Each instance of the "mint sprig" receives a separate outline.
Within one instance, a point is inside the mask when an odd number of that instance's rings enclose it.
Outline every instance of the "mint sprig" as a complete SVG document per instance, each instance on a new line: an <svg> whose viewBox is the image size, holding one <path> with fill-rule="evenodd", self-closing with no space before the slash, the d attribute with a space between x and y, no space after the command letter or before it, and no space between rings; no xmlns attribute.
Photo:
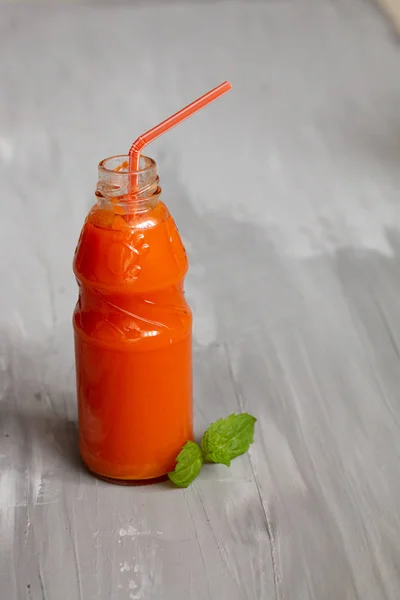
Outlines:
<svg viewBox="0 0 400 600"><path fill-rule="evenodd" d="M174 471L168 473L169 478L176 486L186 488L197 477L201 470L204 460L201 448L194 441L187 441L183 447L177 458L177 464Z"/></svg>
<svg viewBox="0 0 400 600"><path fill-rule="evenodd" d="M232 414L224 419L219 419L208 428L203 437L201 445L205 462L221 463L229 467L231 460L248 451L249 447L254 440L254 427L256 419L247 412L242 414Z"/></svg>
<svg viewBox="0 0 400 600"><path fill-rule="evenodd" d="M232 414L226 418L221 418L209 426L202 439L200 446L190 440L184 445L177 458L176 469L168 474L171 481L179 487L188 487L200 472L204 462L220 463L229 467L231 460L246 452L254 440L254 429L256 418L247 413Z"/></svg>

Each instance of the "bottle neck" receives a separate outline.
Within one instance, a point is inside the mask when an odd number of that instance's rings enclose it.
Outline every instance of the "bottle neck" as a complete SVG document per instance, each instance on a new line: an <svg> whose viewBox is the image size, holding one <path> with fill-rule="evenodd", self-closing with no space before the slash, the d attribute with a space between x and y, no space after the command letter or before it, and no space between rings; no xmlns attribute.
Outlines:
<svg viewBox="0 0 400 600"><path fill-rule="evenodd" d="M129 157L125 154L104 159L98 166L98 181L96 189L96 196L100 207L110 209L121 214L142 213L152 209L158 204L161 191L155 160L141 155L138 171L129 171Z"/></svg>

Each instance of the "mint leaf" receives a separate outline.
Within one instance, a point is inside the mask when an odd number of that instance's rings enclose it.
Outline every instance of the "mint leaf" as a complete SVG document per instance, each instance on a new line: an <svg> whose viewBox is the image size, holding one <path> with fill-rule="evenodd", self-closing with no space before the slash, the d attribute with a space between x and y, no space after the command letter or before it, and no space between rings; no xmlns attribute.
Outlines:
<svg viewBox="0 0 400 600"><path fill-rule="evenodd" d="M185 488L188 487L200 472L203 464L203 454L199 446L194 442L188 441L183 447L177 458L177 464L174 471L168 473L169 478L176 486Z"/></svg>
<svg viewBox="0 0 400 600"><path fill-rule="evenodd" d="M233 414L223 419L219 419L208 428L203 437L201 444L205 462L221 463L229 467L232 459L246 452L253 441L254 433L254 427L256 418L247 413Z"/></svg>

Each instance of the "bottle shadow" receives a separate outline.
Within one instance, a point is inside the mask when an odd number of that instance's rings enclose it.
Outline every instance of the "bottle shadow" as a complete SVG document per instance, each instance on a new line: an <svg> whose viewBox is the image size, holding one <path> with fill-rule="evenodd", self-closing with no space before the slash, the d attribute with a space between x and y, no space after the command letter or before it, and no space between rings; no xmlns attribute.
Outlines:
<svg viewBox="0 0 400 600"><path fill-rule="evenodd" d="M2 405L0 431L0 454L6 462L18 471L25 470L32 478L44 476L55 479L77 478L85 469L80 458L78 446L78 434L76 421L64 415L56 413L53 408L46 406L30 407L17 402L12 406ZM39 402L35 398L34 402Z"/></svg>
<svg viewBox="0 0 400 600"><path fill-rule="evenodd" d="M43 344L29 342L14 329L9 328L0 333L0 436L0 463L29 479L39 481L43 476L49 480L77 478L85 470L79 457L76 411L76 398L72 388L73 383L68 381L68 386L72 391L63 391L64 384L60 377L61 363L65 362L65 356L59 356L60 367L54 368L46 355L47 347ZM56 349L53 354L58 354Z"/></svg>

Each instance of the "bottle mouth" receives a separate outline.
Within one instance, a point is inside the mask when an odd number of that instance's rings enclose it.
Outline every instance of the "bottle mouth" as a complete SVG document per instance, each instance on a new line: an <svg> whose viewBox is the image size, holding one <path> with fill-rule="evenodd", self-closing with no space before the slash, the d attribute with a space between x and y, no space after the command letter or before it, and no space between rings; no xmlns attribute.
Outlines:
<svg viewBox="0 0 400 600"><path fill-rule="evenodd" d="M161 191L159 184L159 179L157 173L157 166L154 160L145 156L140 156L139 170L133 171L129 169L129 155L116 155L102 160L98 166L98 181L95 195L99 198L112 198L125 203L142 203L146 200L150 200L157 201ZM135 187L131 186L133 178L135 182Z"/></svg>
<svg viewBox="0 0 400 600"><path fill-rule="evenodd" d="M98 164L99 173L101 172L110 176L126 175L139 175L154 169L156 172L156 164L154 160L146 156L140 155L139 170L129 170L129 155L116 155L104 159Z"/></svg>

